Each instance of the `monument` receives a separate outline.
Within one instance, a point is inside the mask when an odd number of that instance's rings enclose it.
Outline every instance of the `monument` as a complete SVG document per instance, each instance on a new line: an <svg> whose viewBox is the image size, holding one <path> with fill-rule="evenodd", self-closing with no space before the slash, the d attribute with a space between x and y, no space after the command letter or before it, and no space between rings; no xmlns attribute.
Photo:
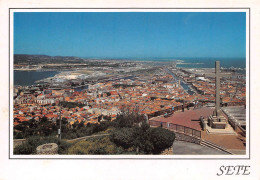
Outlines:
<svg viewBox="0 0 260 180"><path fill-rule="evenodd" d="M232 76L230 74L220 73L220 63L221 62L217 61L215 63L215 73L213 74L205 74L206 77L215 77L215 97L215 109L213 115L209 116L208 121L209 119L209 125L211 128L220 129L224 129L226 128L228 123L226 119L222 114L220 108L220 78L223 77L228 77Z"/></svg>

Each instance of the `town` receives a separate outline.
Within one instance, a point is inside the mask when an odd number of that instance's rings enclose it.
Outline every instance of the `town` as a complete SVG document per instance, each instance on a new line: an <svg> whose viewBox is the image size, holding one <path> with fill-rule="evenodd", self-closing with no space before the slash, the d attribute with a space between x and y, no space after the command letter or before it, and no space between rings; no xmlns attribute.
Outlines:
<svg viewBox="0 0 260 180"><path fill-rule="evenodd" d="M6 8L6 27L2 37L6 39L3 50L3 75L8 71L8 76L3 76L3 87L9 92L6 96L2 93L3 127L2 144L8 144L2 149L3 163L3 178L53 178L63 176L68 179L78 179L82 177L132 179L136 176L146 179L189 179L193 177L206 180L211 177L256 177L257 151L257 105L254 95L257 90L257 67L254 41L258 26L254 22L257 17L256 8L252 5L235 8L226 8L225 4L218 3L222 8L215 8L214 3L207 3L207 8L200 8L198 4L185 9L184 5L162 3L152 8L135 5L136 1L127 6L117 4L113 9L113 4L99 8L102 2L97 1L93 9L91 4L67 7L65 2L61 3L61 8L48 6L35 9L32 3L22 8L18 5Z"/></svg>
<svg viewBox="0 0 260 180"><path fill-rule="evenodd" d="M26 121L32 121L39 122L44 118L54 125L58 125L60 119L66 120L68 128L73 129L80 123L89 126L89 124L100 124L101 122L114 121L122 112L133 112L143 116L150 125L155 125L156 118L162 117L166 118L170 116L174 113L185 109L201 107L213 107L216 99L215 90L215 78L207 77L207 74L214 73L215 68L181 68L176 66L182 61L175 61L163 63L148 62L134 62L114 60L114 61L95 60L91 62L91 66L84 66L80 68L79 64L76 64L77 67L71 70L65 68L53 77L50 77L36 81L34 85L26 86L15 86L13 95L14 99L13 113L14 123L14 139L19 138L27 138L30 134L22 133L19 128L20 124ZM230 73L230 77L221 78L220 93L220 103L222 107L242 106L246 107L246 75L230 69L221 70ZM65 139L78 138L84 134L64 135ZM56 68L61 67L51 63L51 65L40 65L40 67ZM245 132L246 127L245 118L240 125L241 129ZM19 65L20 70L30 66Z"/></svg>
<svg viewBox="0 0 260 180"><path fill-rule="evenodd" d="M61 102L70 102L77 103L81 105L71 109L67 108L62 109L61 117L67 118L71 125L76 121L88 123L99 123L98 116L109 116L113 120L116 116L123 108L127 108L131 110L138 110L138 113L145 114L149 117L155 116L168 109L175 108L184 104L191 104L200 103L201 105L215 101L214 79L204 77L205 73L213 72L214 69L194 69L175 68L175 64L170 67L161 66L144 68L144 65L140 63L140 67L127 67L127 63L124 62L125 68L109 68L113 72L124 72L123 75L111 75L107 67L92 70L93 71L82 69L74 71L66 71L61 73L57 76L42 80L43 84L23 87L19 86L14 88L14 125L18 124L22 121L28 121L33 117L36 121L41 117L45 116L54 123L59 116ZM230 78L226 78L221 85L222 106L237 105L245 105L246 99L245 75L241 74L235 74ZM87 70L89 75L83 74Z"/></svg>

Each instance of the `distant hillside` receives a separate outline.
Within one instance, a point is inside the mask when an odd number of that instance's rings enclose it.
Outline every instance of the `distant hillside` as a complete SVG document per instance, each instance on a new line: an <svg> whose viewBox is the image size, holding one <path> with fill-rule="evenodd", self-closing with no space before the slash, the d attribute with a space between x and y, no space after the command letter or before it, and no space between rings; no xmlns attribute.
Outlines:
<svg viewBox="0 0 260 180"><path fill-rule="evenodd" d="M83 59L82 58L67 56L55 56L39 55L35 55L19 54L15 54L14 57L14 64L28 64L33 65L38 64L49 63L47 64L58 63L82 63L83 61Z"/></svg>

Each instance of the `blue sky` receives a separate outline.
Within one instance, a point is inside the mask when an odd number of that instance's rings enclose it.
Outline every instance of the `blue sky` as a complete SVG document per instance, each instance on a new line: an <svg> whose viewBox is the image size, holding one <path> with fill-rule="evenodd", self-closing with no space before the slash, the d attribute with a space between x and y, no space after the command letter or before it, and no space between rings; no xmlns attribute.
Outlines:
<svg viewBox="0 0 260 180"><path fill-rule="evenodd" d="M239 58L244 58L246 55L246 12L67 12L34 12L30 13L24 12L14 12L14 54L36 54L56 56L72 56L98 58L194 58L198 57Z"/></svg>

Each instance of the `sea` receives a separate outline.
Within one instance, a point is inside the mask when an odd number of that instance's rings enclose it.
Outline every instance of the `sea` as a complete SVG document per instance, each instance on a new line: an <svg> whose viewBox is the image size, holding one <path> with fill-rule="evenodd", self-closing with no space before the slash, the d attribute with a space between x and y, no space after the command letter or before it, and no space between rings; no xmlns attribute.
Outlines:
<svg viewBox="0 0 260 180"><path fill-rule="evenodd" d="M176 59L170 58L166 59L158 58L150 58L146 59L131 59L131 60L136 61L164 62L166 63L178 60L181 61L181 64L177 64L177 67L184 68L214 68L215 66L215 61L220 61L220 66L224 68L231 68L231 67L244 69L240 73L245 73L246 64L246 60L241 58L241 59L234 59L209 58L194 58ZM61 72L57 71L25 71L15 70L14 73L14 85L18 85L25 86L35 85L35 81L50 77L52 77ZM130 61L130 59L126 59L128 60ZM81 89L80 87L79 92Z"/></svg>
<svg viewBox="0 0 260 180"><path fill-rule="evenodd" d="M246 67L246 59L244 58L198 58L200 59L194 58L190 58L188 59L184 59L183 62L184 60L183 64L178 64L177 67L188 68L215 68L215 61L220 61L220 66L224 68L233 68L231 67L245 69ZM181 58L180 60L182 60Z"/></svg>

